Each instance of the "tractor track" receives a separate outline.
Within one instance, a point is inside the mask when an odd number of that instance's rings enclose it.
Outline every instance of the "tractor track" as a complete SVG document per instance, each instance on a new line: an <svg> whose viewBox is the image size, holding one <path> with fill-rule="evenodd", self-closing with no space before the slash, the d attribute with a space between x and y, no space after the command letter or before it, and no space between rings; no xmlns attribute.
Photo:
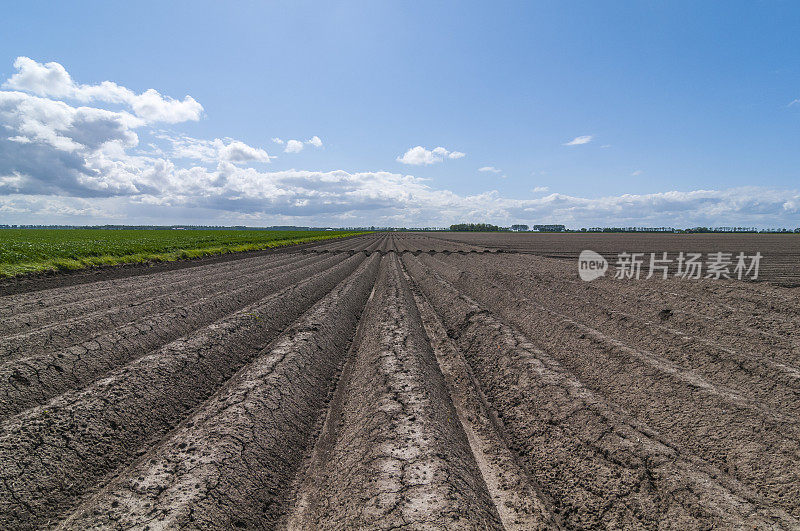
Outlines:
<svg viewBox="0 0 800 531"><path fill-rule="evenodd" d="M69 280L43 279L44 286L17 285L0 299L0 529L575 529L800 528L800 306L795 289L769 283L578 280L575 265L480 235L420 233L375 233L269 252L146 270L95 272Z"/></svg>

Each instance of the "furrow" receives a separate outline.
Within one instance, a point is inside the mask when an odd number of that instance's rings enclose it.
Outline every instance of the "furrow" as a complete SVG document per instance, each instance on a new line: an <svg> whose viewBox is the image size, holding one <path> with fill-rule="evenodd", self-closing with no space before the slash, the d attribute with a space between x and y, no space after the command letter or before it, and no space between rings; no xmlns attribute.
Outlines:
<svg viewBox="0 0 800 531"><path fill-rule="evenodd" d="M582 383L561 360L574 358L590 366L588 356L568 343L550 342L551 350L547 353L537 348L523 335L506 325L415 257L404 255L404 261L412 277L440 316L450 335L464 353L484 393L502 421L513 448L553 502L557 513L568 528L608 527L634 527L686 529L714 525L722 527L796 527L799 523L783 510L734 478L671 443L645 424ZM623 369L617 377L628 382ZM554 326L551 322L543 321L541 327Z"/></svg>
<svg viewBox="0 0 800 531"><path fill-rule="evenodd" d="M325 410L325 403L342 365L360 313L374 284L379 258L374 255L270 345L156 448L141 458L99 494L84 504L58 527L65 529L127 528L149 526L153 528L274 528L286 508L291 479L302 460L315 426Z"/></svg>
<svg viewBox="0 0 800 531"><path fill-rule="evenodd" d="M103 376L107 371L145 354L239 309L324 270L339 262L335 256L303 268L299 268L268 279L261 279L240 288L216 296L202 298L182 307L173 308L115 328L111 325L111 331L99 334L63 349L54 349L14 359L0 365L0 414L4 417L43 403L62 392L85 385Z"/></svg>
<svg viewBox="0 0 800 531"><path fill-rule="evenodd" d="M252 276L288 267L300 267L310 259L297 255L285 255L281 260L267 260L263 256L259 261L246 267L211 270L199 275L193 270L182 270L182 275L163 279L159 274L149 278L150 282L141 284L134 289L119 289L87 296L85 300L56 305L28 312L22 311L11 315L0 324L0 337L7 337L16 334L31 332L41 328L63 325L66 320L79 319L86 319L92 316L102 315L102 311L110 311L121 308L138 307L171 297L188 297L195 293L209 293L232 277Z"/></svg>
<svg viewBox="0 0 800 531"><path fill-rule="evenodd" d="M106 377L81 390L68 392L39 407L31 409L4 422L0 427L0 527L22 529L40 527L74 508L82 498L102 488L112 473L146 451L219 388L240 368L250 361L292 322L354 271L365 258L361 253L262 302L256 303L185 338L178 340L111 373Z"/></svg>
<svg viewBox="0 0 800 531"><path fill-rule="evenodd" d="M167 284L189 277L199 277L220 272L230 272L245 268L258 267L266 261L281 260L290 256L297 256L296 252L287 249L263 255L239 258L225 262L193 265L172 270L151 272L146 268L142 274L117 279L101 280L10 295L0 297L0 317L4 317L30 311L35 311L83 301L90 301L106 295L121 295L132 291L135 292L151 284L154 278L161 279Z"/></svg>
<svg viewBox="0 0 800 531"><path fill-rule="evenodd" d="M610 296L598 297L595 291L574 290L566 292L555 287L518 277L510 278L501 274L493 275L486 263L470 261L458 266L465 281L496 282L506 300L514 300L523 305L537 305L562 319L572 319L581 326L587 325L597 332L611 337L637 349L652 352L663 358L666 364L674 364L676 371L686 370L694 372L717 385L728 388L752 401L768 406L770 410L796 417L800 410L800 369L774 360L775 350L768 350L766 346L755 349L751 340L746 351L723 346L705 337L712 334L693 335L671 326L674 311L666 314L655 311L631 313L620 309L627 307L625 298ZM436 260L445 267L446 262ZM526 297L518 296L521 291Z"/></svg>
<svg viewBox="0 0 800 531"><path fill-rule="evenodd" d="M426 236L422 239L427 241L426 249L437 250L462 251L483 251L489 249L486 247L470 243L466 243L451 237L436 236L435 237Z"/></svg>
<svg viewBox="0 0 800 531"><path fill-rule="evenodd" d="M187 290L174 292L161 297L132 301L122 301L110 308L93 312L90 304L84 304L85 308L83 313L71 318L3 338L3 342L0 346L0 360L12 358L20 353L30 355L70 346L104 332L136 321L146 316L153 316L173 309L187 306L199 300L211 300L229 293L234 293L263 279L289 274L304 267L313 267L315 261L301 261L303 263L291 264L250 273L237 273L228 274L218 281L196 285Z"/></svg>
<svg viewBox="0 0 800 531"><path fill-rule="evenodd" d="M554 515L552 503L543 493L539 485L528 475L508 446L507 439L494 412L490 409L462 353L448 336L445 328L428 301L415 285L412 292L424 326L455 407L460 422L469 442L471 449L504 527L507 531L562 528L559 521ZM407 281L413 282L405 273Z"/></svg>
<svg viewBox="0 0 800 531"><path fill-rule="evenodd" d="M379 240L384 236L381 234L365 235L344 240L339 240L316 246L311 250L314 252L328 252L354 250L359 252L366 250L369 244L377 240Z"/></svg>
<svg viewBox="0 0 800 531"><path fill-rule="evenodd" d="M390 254L383 257L374 295L367 305L353 349L353 356L341 379L328 416L307 468L298 483L297 501L287 523L289 529L342 529L346 528L405 529L502 529L502 524L493 505L460 425L407 285L402 277L396 256Z"/></svg>
<svg viewBox="0 0 800 531"><path fill-rule="evenodd" d="M711 384L692 371L683 370L653 353L632 348L591 328L536 305L529 304L507 291L499 291L489 282L475 283L468 280L469 275L462 274L463 279L453 283L530 336L589 387L625 409L660 432L668 435L671 441L750 486L797 517L800 513L800 435L796 416L784 414L760 403L743 398L729 389Z"/></svg>
<svg viewBox="0 0 800 531"><path fill-rule="evenodd" d="M758 403L745 399L725 388L711 384L693 372L681 370L653 353L632 348L591 328L532 304L527 304L508 291L499 291L489 282L471 283L465 273L453 283L461 289L528 335L590 388L662 433L685 451L702 459L746 484L797 517L800 513L800 433L796 417L784 415Z"/></svg>
<svg viewBox="0 0 800 531"><path fill-rule="evenodd" d="M386 240L387 236L383 234L365 247L364 250L368 252L372 252L378 250L385 240ZM354 249L359 247L353 246Z"/></svg>
<svg viewBox="0 0 800 531"><path fill-rule="evenodd" d="M768 284L734 281L692 281L675 279L627 282L607 278L589 283L578 280L575 263L525 256L508 255L507 259L510 267L505 268L514 278L547 284L554 289L561 289L568 293L585 292L602 299L619 300L632 309L656 313L665 308L674 310L669 320L691 329L705 329L716 336L724 333L731 341L760 340L762 344L795 352L795 356L800 356L800 341L798 337L797 320L800 308L796 297L786 296L784 288L777 288ZM794 303L788 305L779 303L785 299Z"/></svg>
<svg viewBox="0 0 800 531"><path fill-rule="evenodd" d="M339 241L326 248L340 250L355 250L359 251L364 250L368 243L380 238L380 235L376 236L365 236L367 235L347 240Z"/></svg>

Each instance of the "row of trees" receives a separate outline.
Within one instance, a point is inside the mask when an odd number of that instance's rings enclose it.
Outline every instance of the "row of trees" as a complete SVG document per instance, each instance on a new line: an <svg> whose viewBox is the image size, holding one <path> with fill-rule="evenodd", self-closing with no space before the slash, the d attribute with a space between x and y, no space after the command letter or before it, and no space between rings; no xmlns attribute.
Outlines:
<svg viewBox="0 0 800 531"><path fill-rule="evenodd" d="M693 228L685 229L685 233L708 233L731 232L760 233L792 233L790 232L800 233L800 227L793 230L784 228L766 229L759 229L752 227L695 227Z"/></svg>
<svg viewBox="0 0 800 531"><path fill-rule="evenodd" d="M515 224L510 227L502 227L490 224L482 223L467 223L463 224L455 224L450 226L451 231L487 232L523 231L529 231L530 227L524 224ZM533 230L541 232L563 232L567 230L565 225L555 224L553 225L534 225Z"/></svg>
<svg viewBox="0 0 800 531"><path fill-rule="evenodd" d="M490 232L507 231L510 229L490 224L482 223L467 223L465 224L455 224L450 226L451 231L485 232Z"/></svg>

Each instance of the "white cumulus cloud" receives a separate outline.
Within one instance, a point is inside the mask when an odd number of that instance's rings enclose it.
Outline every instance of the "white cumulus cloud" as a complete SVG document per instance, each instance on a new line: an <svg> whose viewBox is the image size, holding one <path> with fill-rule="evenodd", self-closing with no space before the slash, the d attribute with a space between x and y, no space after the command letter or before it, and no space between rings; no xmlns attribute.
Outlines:
<svg viewBox="0 0 800 531"><path fill-rule="evenodd" d="M398 156L396 160L404 164L413 165L429 165L441 162L446 159L459 159L464 157L465 153L457 151L450 151L443 147L439 147L429 150L421 146L417 146L407 150L402 156Z"/></svg>
<svg viewBox="0 0 800 531"><path fill-rule="evenodd" d="M64 67L57 62L41 63L27 57L17 57L13 66L18 70L1 87L34 94L38 96L74 100L86 103L91 101L121 104L129 107L136 116L150 123L154 122L175 123L200 120L203 110L203 106L187 94L182 101L163 96L156 90L149 89L139 95L129 89L109 81L94 85L79 84L74 81Z"/></svg>
<svg viewBox="0 0 800 531"><path fill-rule="evenodd" d="M239 162L249 162L253 161L262 162L270 162L270 158L266 151L260 148L256 148L239 141L231 141L220 149L220 157L224 160L236 163Z"/></svg>
<svg viewBox="0 0 800 531"><path fill-rule="evenodd" d="M229 138L209 140L198 139L187 136L173 136L161 133L156 138L168 141L172 148L169 153L171 157L198 160L208 163L225 162L238 163L261 162L269 163L272 159L265 150L248 145L243 142Z"/></svg>
<svg viewBox="0 0 800 531"><path fill-rule="evenodd" d="M288 140L284 151L287 153L298 153L304 149L304 145L301 141L295 140Z"/></svg>
<svg viewBox="0 0 800 531"><path fill-rule="evenodd" d="M304 142L298 140L292 139L285 142L285 146L284 152L289 153L298 153L302 151L306 145L310 145L316 148L321 148L323 144L322 140L316 135ZM284 141L279 138L273 138L273 141L279 144L284 144Z"/></svg>
<svg viewBox="0 0 800 531"><path fill-rule="evenodd" d="M479 172L489 172L497 174L497 173L501 173L502 170L499 169L492 166L485 166L478 169Z"/></svg>

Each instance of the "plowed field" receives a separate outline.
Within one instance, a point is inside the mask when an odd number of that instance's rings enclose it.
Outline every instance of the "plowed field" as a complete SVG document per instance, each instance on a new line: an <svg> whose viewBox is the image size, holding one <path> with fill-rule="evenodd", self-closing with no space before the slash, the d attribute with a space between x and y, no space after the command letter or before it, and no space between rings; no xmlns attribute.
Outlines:
<svg viewBox="0 0 800 531"><path fill-rule="evenodd" d="M487 235L387 233L312 244L292 250L120 274L111 270L62 283L57 277L11 286L0 300L0 520L1 529L275 529L589 529L800 528L800 302L797 289L776 283L729 280L579 280L571 249L549 257L521 244L494 244ZM786 263L782 280L797 264Z"/></svg>

